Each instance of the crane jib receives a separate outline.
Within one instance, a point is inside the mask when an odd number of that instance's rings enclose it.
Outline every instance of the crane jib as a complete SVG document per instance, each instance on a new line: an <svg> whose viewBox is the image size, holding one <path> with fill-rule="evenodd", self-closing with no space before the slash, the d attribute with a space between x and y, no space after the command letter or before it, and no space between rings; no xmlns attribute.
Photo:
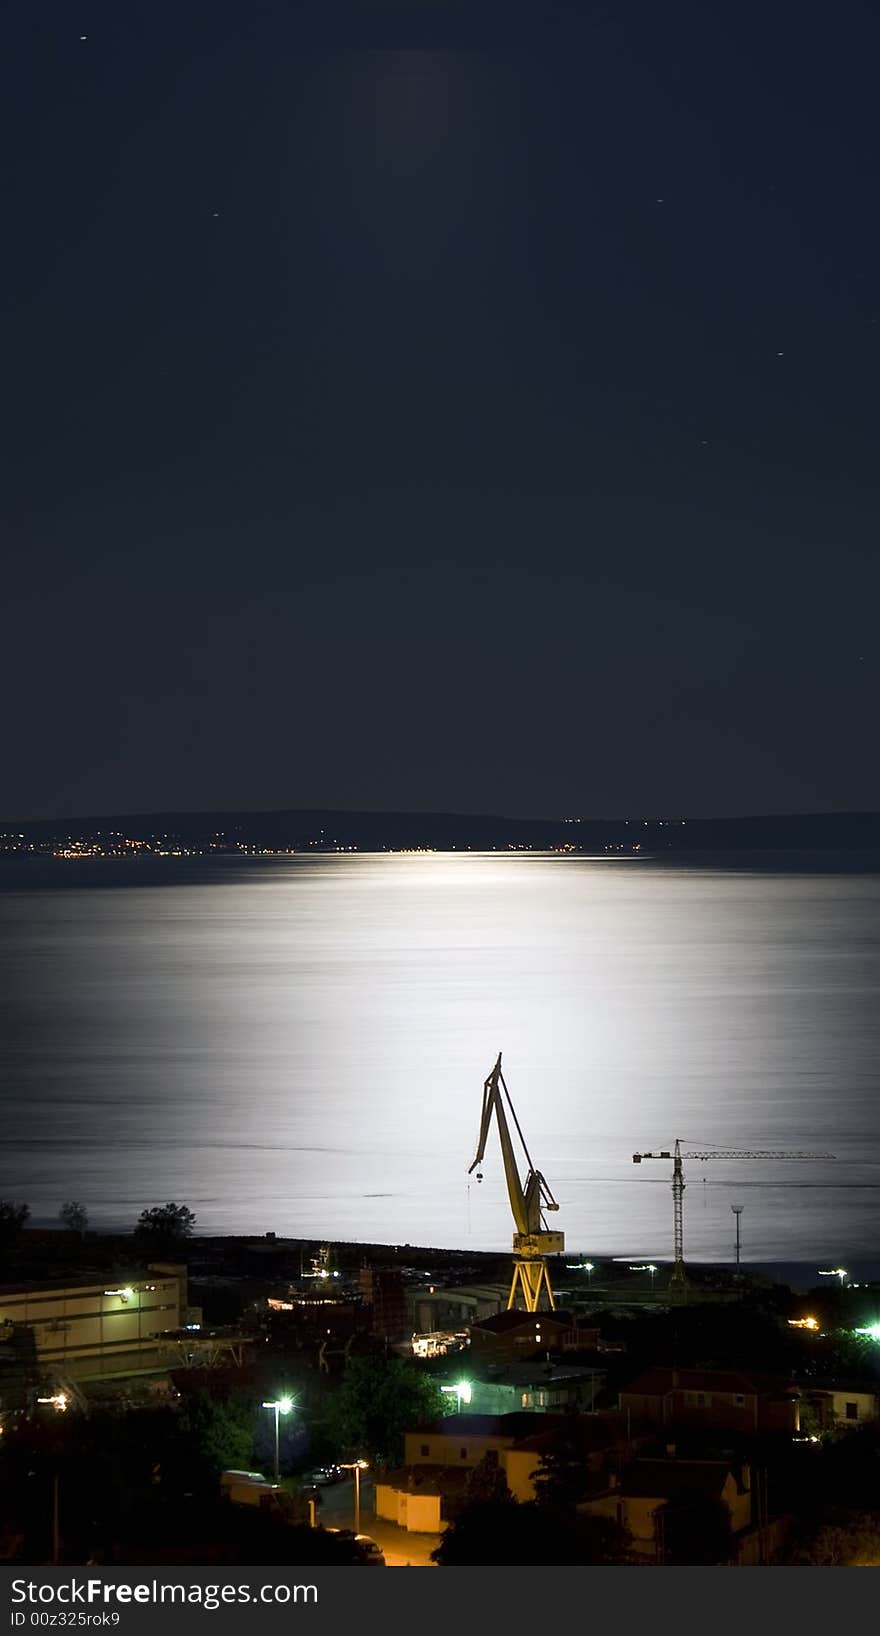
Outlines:
<svg viewBox="0 0 880 1636"><path fill-rule="evenodd" d="M493 1114L497 1126L509 1201L515 1229L513 1237L514 1269L507 1310L516 1306L517 1296L522 1297L527 1311L537 1311L543 1294L550 1308L555 1304L544 1257L564 1251L564 1234L548 1230L543 1210L556 1211L559 1207L544 1177L533 1165L501 1068L501 1053L484 1084L480 1124L476 1156L467 1174L472 1173L483 1160ZM507 1115L508 1111L526 1162L525 1181L521 1176Z"/></svg>

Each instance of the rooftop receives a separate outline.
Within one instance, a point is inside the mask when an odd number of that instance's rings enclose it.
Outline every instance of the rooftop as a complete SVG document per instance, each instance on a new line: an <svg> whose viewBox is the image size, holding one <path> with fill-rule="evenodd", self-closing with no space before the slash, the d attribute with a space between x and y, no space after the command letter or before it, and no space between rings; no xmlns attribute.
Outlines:
<svg viewBox="0 0 880 1636"><path fill-rule="evenodd" d="M726 1461L659 1460L641 1459L632 1463L624 1472L621 1480L620 1491L624 1496L665 1499L683 1491L703 1493L707 1496L719 1496L730 1475L737 1476ZM738 1487L742 1492L742 1484L737 1482Z"/></svg>
<svg viewBox="0 0 880 1636"><path fill-rule="evenodd" d="M751 1372L747 1374L736 1371L689 1368L652 1367L622 1387L622 1395L663 1396L675 1390L749 1396L794 1395L799 1389L783 1377Z"/></svg>

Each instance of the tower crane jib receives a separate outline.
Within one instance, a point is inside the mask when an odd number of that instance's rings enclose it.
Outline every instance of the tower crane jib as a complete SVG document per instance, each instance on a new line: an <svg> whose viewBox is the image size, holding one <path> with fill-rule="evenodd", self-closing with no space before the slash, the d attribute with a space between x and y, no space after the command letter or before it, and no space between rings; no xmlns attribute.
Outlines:
<svg viewBox="0 0 880 1636"><path fill-rule="evenodd" d="M776 1150L746 1150L718 1147L703 1152L698 1146L688 1151L682 1151L682 1139L675 1139L674 1148L633 1154L633 1163L640 1163L644 1160L671 1160L673 1165L672 1181L674 1232L674 1254L671 1281L673 1285L683 1286L685 1282L683 1250L683 1195L685 1188L683 1160L705 1161L709 1160L800 1161L833 1160L834 1154L808 1151Z"/></svg>

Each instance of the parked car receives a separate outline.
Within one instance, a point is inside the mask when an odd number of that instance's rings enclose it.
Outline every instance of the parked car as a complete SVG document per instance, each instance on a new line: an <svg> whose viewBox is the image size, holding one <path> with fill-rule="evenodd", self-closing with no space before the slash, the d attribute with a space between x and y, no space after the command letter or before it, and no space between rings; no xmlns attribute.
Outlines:
<svg viewBox="0 0 880 1636"><path fill-rule="evenodd" d="M303 1479L304 1486L324 1486L336 1483L343 1479L344 1473L338 1464L328 1464L314 1469L304 1474Z"/></svg>
<svg viewBox="0 0 880 1636"><path fill-rule="evenodd" d="M353 1541L358 1548L362 1565L387 1565L384 1554L376 1541L369 1535L362 1533L354 1534L351 1530L338 1527L329 1527L324 1531L339 1536L344 1536Z"/></svg>
<svg viewBox="0 0 880 1636"><path fill-rule="evenodd" d="M367 1565L387 1565L385 1557L379 1545L371 1536L361 1533L357 1533L354 1540L364 1554Z"/></svg>

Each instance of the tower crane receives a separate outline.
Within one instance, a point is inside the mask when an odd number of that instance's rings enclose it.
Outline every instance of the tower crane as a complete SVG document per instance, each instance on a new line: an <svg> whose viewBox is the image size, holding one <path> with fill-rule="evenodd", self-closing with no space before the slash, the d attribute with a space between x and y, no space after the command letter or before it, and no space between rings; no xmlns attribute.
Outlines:
<svg viewBox="0 0 880 1636"><path fill-rule="evenodd" d="M638 1164L645 1160L673 1160L672 1187L674 1210L674 1260L670 1283L681 1286L685 1281L683 1250L683 1195L685 1188L683 1160L741 1160L808 1161L834 1159L834 1154L800 1151L744 1150L716 1147L709 1151L682 1151L681 1139L676 1139L673 1150L648 1151L633 1154L633 1163Z"/></svg>
<svg viewBox="0 0 880 1636"><path fill-rule="evenodd" d="M545 1256L564 1251L564 1234L548 1230L543 1211L555 1211L559 1208L543 1175L534 1168L501 1070L500 1052L493 1070L484 1082L482 1110L476 1157L469 1169L469 1175L482 1163L493 1113L497 1123L509 1200L516 1230L513 1235L514 1267L508 1302L508 1310L515 1308L517 1293L521 1293L527 1312L537 1311L544 1290L551 1310L555 1307ZM521 1178L505 1108L505 1100L523 1150L528 1168L524 1183ZM478 1170L477 1181L483 1180Z"/></svg>

